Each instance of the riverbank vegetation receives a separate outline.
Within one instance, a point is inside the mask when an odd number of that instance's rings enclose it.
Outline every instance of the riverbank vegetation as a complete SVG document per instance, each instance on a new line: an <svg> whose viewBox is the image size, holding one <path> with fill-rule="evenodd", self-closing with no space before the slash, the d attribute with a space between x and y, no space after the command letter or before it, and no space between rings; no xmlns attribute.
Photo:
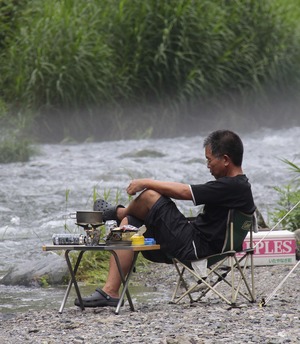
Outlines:
<svg viewBox="0 0 300 344"><path fill-rule="evenodd" d="M281 187L275 187L275 189L279 195L279 199L278 204L274 211L271 215L271 219L274 224L283 219L281 223L282 228L287 230L294 231L300 228L300 187L300 166L288 160L284 159L283 161L288 167L290 171L292 171L295 176L290 182L290 183ZM288 216L285 215L289 212Z"/></svg>
<svg viewBox="0 0 300 344"><path fill-rule="evenodd" d="M13 118L20 116L29 118L21 131L38 142L57 142L68 139L79 141L170 136L194 133L223 125L249 130L263 125L270 126L278 124L293 125L298 118L295 112L299 105L299 74L300 69L299 0L247 1L176 0L165 2L153 0L141 2L137 0L92 0L88 2L81 0L26 0L22 1L6 0L0 3L0 99L7 107L9 116Z"/></svg>
<svg viewBox="0 0 300 344"><path fill-rule="evenodd" d="M37 149L32 146L31 141L26 131L30 117L23 114L19 113L15 116L9 114L6 104L2 102L0 97L0 163L8 163L17 161L22 162L28 161L30 157Z"/></svg>

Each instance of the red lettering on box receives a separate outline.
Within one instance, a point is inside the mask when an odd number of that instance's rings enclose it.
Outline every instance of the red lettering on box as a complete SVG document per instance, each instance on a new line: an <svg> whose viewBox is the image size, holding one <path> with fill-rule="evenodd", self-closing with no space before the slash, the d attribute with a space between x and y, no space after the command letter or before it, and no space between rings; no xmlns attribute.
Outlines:
<svg viewBox="0 0 300 344"><path fill-rule="evenodd" d="M273 239L269 239L271 240L254 241L255 252L253 253L256 255L273 255L271 256L278 255L283 255L295 253L296 249L296 244L295 240L291 240L281 239L277 240ZM249 242L247 239L245 242L244 240L243 248L245 249L249 248Z"/></svg>

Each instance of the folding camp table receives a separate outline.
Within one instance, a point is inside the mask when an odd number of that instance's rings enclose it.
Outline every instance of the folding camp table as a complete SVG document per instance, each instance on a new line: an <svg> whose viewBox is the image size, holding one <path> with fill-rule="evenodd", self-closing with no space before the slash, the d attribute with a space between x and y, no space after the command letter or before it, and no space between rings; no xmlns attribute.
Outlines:
<svg viewBox="0 0 300 344"><path fill-rule="evenodd" d="M116 262L117 267L120 275L123 286L119 301L115 310L115 314L119 314L120 308L123 302L125 295L126 294L131 310L134 311L134 307L128 287L130 279L132 275L138 255L141 251L158 250L160 249L160 245L130 245L132 246L124 245L112 245L100 244L96 246L80 245L45 245L42 247L43 251L65 251L65 257L70 274L71 277L60 308L58 313L62 313L64 308L72 286L73 284L79 301L81 310L84 310L84 307L81 295L76 278L76 273L80 264L84 252L89 251L108 251L112 253ZM121 267L119 259L116 252L116 251L120 250L128 250L134 252L134 257L127 276L124 276ZM70 260L69 253L72 251L79 251L79 254L77 258L76 262L73 267Z"/></svg>

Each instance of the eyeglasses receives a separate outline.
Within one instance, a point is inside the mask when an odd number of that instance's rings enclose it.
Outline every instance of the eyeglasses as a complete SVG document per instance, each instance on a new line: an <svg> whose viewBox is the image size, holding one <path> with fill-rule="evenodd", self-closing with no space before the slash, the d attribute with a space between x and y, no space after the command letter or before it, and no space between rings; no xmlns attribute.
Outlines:
<svg viewBox="0 0 300 344"><path fill-rule="evenodd" d="M207 166L211 164L211 162L215 160L215 159L219 159L221 157L215 157L211 159L206 159L206 162Z"/></svg>

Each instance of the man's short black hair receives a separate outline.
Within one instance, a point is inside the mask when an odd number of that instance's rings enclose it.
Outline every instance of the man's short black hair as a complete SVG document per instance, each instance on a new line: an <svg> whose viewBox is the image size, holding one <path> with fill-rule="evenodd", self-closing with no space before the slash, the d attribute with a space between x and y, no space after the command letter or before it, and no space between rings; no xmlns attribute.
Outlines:
<svg viewBox="0 0 300 344"><path fill-rule="evenodd" d="M243 144L239 136L235 133L231 131L227 130L217 130L208 135L208 136L204 141L204 147L210 146L212 153L215 157L220 157L224 155L228 155L232 161L236 166L241 166L243 158Z"/></svg>

